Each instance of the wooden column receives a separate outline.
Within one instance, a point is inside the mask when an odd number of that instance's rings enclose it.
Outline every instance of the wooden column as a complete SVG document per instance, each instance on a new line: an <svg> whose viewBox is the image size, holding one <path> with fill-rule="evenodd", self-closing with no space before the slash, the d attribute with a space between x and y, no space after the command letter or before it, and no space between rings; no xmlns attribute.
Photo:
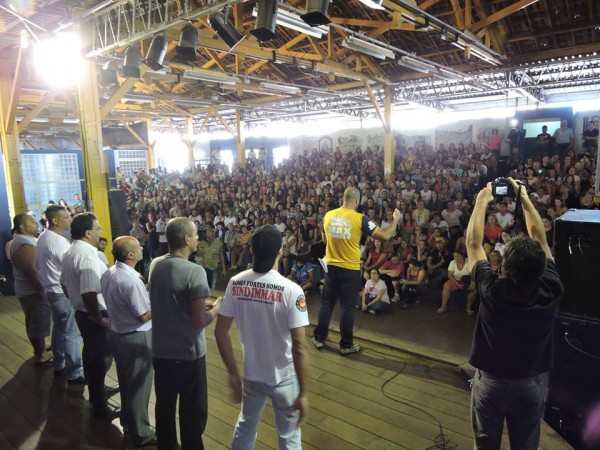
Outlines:
<svg viewBox="0 0 600 450"><path fill-rule="evenodd" d="M101 116L98 95L97 76L95 62L86 60L81 78L77 87L77 104L81 137L83 162L86 187L86 198L88 207L97 217L99 222L103 229L102 236L107 238L109 249L107 257L112 258L110 251L112 243L112 236L107 193L108 189L107 182L108 178L103 150L103 144L101 128Z"/></svg>
<svg viewBox="0 0 600 450"><path fill-rule="evenodd" d="M384 176L386 180L390 180L394 173L395 142L392 126L392 98L390 86L385 88L384 107Z"/></svg>
<svg viewBox="0 0 600 450"><path fill-rule="evenodd" d="M246 163L245 146L242 137L242 127L243 129L241 118L241 114L238 109L236 112L236 133L235 135L237 151L237 155L238 161L241 167L246 168Z"/></svg>
<svg viewBox="0 0 600 450"><path fill-rule="evenodd" d="M19 63L14 74L12 69L9 64L2 64L0 68L0 127L2 151L4 162L7 185L7 190L9 205L9 212L11 220L16 214L26 212L28 209L26 202L22 178L19 143L18 130L15 115L10 112L15 110L18 97L10 94L14 92L14 88L18 83L17 77L19 77Z"/></svg>
<svg viewBox="0 0 600 450"><path fill-rule="evenodd" d="M188 150L188 166L191 167L194 165L194 149L196 142L194 138L193 129L193 120L191 116L186 118L186 135L184 141Z"/></svg>

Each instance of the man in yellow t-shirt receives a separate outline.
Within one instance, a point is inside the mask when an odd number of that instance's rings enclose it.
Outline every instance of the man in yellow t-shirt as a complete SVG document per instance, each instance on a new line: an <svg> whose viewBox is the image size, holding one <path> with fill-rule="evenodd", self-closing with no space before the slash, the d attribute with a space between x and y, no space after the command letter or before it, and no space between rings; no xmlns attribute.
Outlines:
<svg viewBox="0 0 600 450"><path fill-rule="evenodd" d="M363 233L381 241L389 240L394 234L401 214L399 210L395 209L392 223L385 229L380 228L366 216L357 212L356 209L360 203L360 194L357 188L349 187L344 192L343 205L339 208L327 212L324 218L324 234L323 239L326 244L326 253L327 271L318 323L311 341L317 349L321 349L327 337L331 316L338 296L341 304L340 329L341 336L339 353L343 356L360 351L360 346L353 343L353 335L354 309L357 304L361 285L360 266L360 241Z"/></svg>

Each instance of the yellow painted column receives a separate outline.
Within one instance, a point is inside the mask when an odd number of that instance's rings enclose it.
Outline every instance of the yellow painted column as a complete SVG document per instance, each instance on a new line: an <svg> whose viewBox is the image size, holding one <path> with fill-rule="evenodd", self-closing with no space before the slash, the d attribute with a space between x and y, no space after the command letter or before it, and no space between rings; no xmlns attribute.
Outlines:
<svg viewBox="0 0 600 450"><path fill-rule="evenodd" d="M26 212L28 209L25 198L24 188L22 180L20 153L18 132L16 119L7 130L6 122L11 100L10 95L13 82L13 70L8 64L0 65L0 129L2 150L2 154L4 162L9 206L9 212L11 220L16 214Z"/></svg>
<svg viewBox="0 0 600 450"><path fill-rule="evenodd" d="M241 114L238 109L236 112L236 135L235 135L237 151L237 156L240 166L245 169L246 167L246 161L245 146L242 137L242 128L243 128L241 120Z"/></svg>
<svg viewBox="0 0 600 450"><path fill-rule="evenodd" d="M86 185L86 197L88 209L96 215L103 229L102 236L107 238L109 247L106 253L108 258L112 258L110 251L112 239L107 190L107 177L106 163L103 151L103 143L101 129L101 121L98 94L97 78L95 62L85 60L83 73L77 88L77 104L79 116L85 181Z"/></svg>
<svg viewBox="0 0 600 450"><path fill-rule="evenodd" d="M149 143L147 151L147 160L148 168L151 169L156 168L155 161L155 155L154 150L155 142L151 142L150 139L150 134L152 130L152 120L147 120L146 123L147 129L148 143Z"/></svg>
<svg viewBox="0 0 600 450"><path fill-rule="evenodd" d="M188 166L191 167L194 165L194 149L196 141L194 140L193 129L193 121L192 117L186 117L186 135L184 141L188 150Z"/></svg>
<svg viewBox="0 0 600 450"><path fill-rule="evenodd" d="M384 129L384 176L386 180L390 180L394 173L395 142L392 126L392 100L390 88L386 86L385 90L384 105L384 118L385 122Z"/></svg>

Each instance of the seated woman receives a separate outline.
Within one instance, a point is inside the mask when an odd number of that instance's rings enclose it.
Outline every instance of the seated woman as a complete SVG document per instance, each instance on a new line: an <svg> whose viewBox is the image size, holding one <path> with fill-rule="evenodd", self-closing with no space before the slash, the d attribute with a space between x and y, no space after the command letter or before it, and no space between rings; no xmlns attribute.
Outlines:
<svg viewBox="0 0 600 450"><path fill-rule="evenodd" d="M249 249L249 243L252 233L248 229L246 225L242 225L234 246L231 252L231 270L237 270L239 266L239 268L246 269L246 266L250 258Z"/></svg>
<svg viewBox="0 0 600 450"><path fill-rule="evenodd" d="M379 269L388 258L388 254L382 247L382 243L379 239L374 239L373 242L374 246L369 252L366 260L364 265L364 269L363 276L365 280L369 280L369 274L372 269Z"/></svg>
<svg viewBox="0 0 600 450"><path fill-rule="evenodd" d="M420 288L426 281L427 273L422 262L418 262L416 259L412 259L409 264L404 277L402 280L402 286L400 294L403 307L407 307L411 304L418 304L419 300Z"/></svg>
<svg viewBox="0 0 600 450"><path fill-rule="evenodd" d="M484 228L484 240L492 245L495 245L498 241L503 230L502 226L498 224L496 216L493 214L489 214L487 218L487 222Z"/></svg>
<svg viewBox="0 0 600 450"><path fill-rule="evenodd" d="M390 299L387 292L387 287L384 281L380 279L380 275L378 269L370 269L370 278L366 283L362 295L362 303L361 307L362 311L367 311L371 314L375 316L378 312L382 313L388 311L390 307Z"/></svg>
<svg viewBox="0 0 600 450"><path fill-rule="evenodd" d="M464 253L461 251L459 252L454 252L454 258L450 263L448 270L448 280L444 283L442 291L442 297L441 306L437 311L438 315L447 311L447 306L451 292L458 292L463 291L469 287L471 283L470 280L470 270ZM468 280L463 277L468 277Z"/></svg>

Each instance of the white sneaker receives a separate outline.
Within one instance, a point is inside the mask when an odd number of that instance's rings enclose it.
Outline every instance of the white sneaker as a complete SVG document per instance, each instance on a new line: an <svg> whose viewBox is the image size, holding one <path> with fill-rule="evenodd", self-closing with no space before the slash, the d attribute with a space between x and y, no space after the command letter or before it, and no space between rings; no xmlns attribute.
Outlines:
<svg viewBox="0 0 600 450"><path fill-rule="evenodd" d="M391 302L396 303L398 303L400 300L400 296L397 294L396 294L392 297Z"/></svg>

